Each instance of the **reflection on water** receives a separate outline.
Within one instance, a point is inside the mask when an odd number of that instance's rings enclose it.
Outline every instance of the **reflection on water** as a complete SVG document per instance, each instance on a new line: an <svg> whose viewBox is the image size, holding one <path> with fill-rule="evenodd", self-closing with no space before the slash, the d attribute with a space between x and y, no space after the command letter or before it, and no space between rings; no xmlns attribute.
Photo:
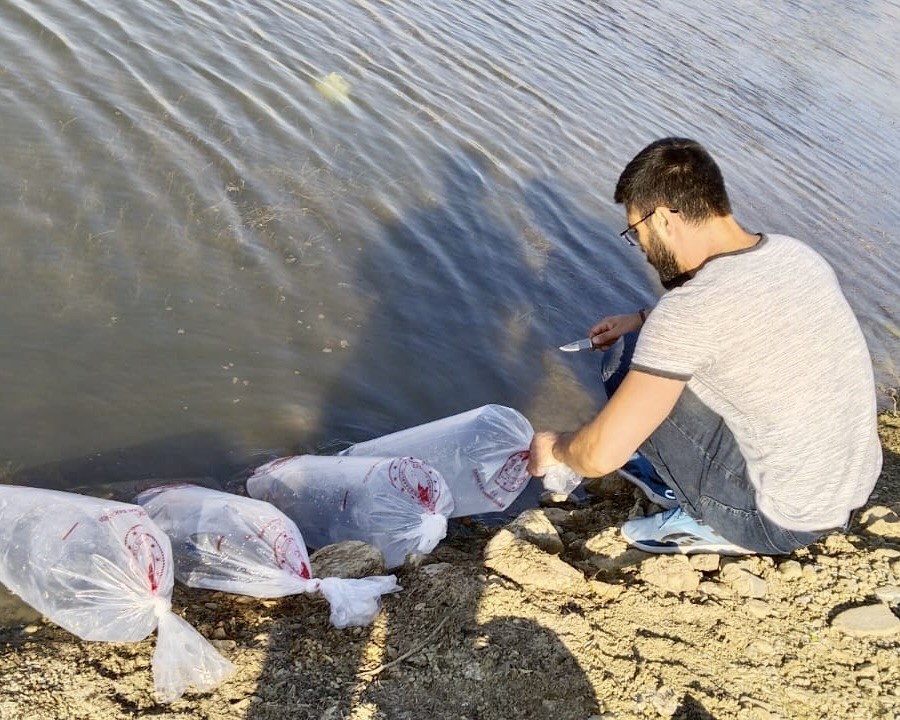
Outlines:
<svg viewBox="0 0 900 720"><path fill-rule="evenodd" d="M624 214L610 199L622 165L650 139L671 133L698 137L721 159L739 219L751 230L793 233L813 243L834 264L867 335L880 385L900 386L898 207L897 69L892 54L900 39L899 10L886 0L805 8L716 2L704 6L702 17L673 0L627 8L520 0L508 4L323 2L129 3L52 0L0 5L0 211L5 222L0 255L4 443L0 463L22 478L71 486L166 474L228 478L256 460L277 453L329 448L495 401L519 408L537 424L577 424L601 401L591 357L562 357L554 350L603 315L650 303L655 289L643 258L616 239ZM158 449L98 472L86 459L116 456L124 448ZM171 438L216 438L187 447Z"/></svg>

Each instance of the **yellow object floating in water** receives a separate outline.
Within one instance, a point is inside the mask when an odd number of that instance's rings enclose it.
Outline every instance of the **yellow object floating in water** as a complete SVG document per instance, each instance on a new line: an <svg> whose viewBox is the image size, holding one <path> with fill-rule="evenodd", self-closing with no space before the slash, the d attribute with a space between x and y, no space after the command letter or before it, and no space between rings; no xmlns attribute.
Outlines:
<svg viewBox="0 0 900 720"><path fill-rule="evenodd" d="M349 102L349 97L350 85L338 72L333 72L316 82L316 87L328 100L338 103L345 103Z"/></svg>

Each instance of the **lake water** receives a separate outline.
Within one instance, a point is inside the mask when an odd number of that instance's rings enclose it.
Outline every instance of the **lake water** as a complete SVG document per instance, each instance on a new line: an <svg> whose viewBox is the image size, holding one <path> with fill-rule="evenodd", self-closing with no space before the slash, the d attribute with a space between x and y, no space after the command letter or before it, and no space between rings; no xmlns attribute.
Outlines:
<svg viewBox="0 0 900 720"><path fill-rule="evenodd" d="M900 6L893 0L818 3L746 1L605 3L531 1L463 2L236 0L0 0L0 218L2 433L0 459L7 479L66 488L141 477L207 476L224 480L276 454L322 451L488 403L515 406L540 427L569 428L588 418L602 400L594 355L561 355L556 346L583 336L595 319L651 303L657 286L641 254L618 239L625 213L610 199L618 173L635 152L657 136L693 136L708 146L723 168L738 218L748 230L791 233L810 242L832 262L866 333L886 409L900 383L899 93Z"/></svg>

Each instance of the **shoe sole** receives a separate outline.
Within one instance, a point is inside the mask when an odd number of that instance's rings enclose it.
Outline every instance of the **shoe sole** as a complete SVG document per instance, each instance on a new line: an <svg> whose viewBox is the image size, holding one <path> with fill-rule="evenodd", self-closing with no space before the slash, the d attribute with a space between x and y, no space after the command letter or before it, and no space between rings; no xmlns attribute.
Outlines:
<svg viewBox="0 0 900 720"><path fill-rule="evenodd" d="M626 531L619 529L623 538L630 546L645 552L655 554L698 554L741 555L753 555L753 552L732 544L724 543L711 543L707 541L703 541L698 538L694 544L680 544L674 541L641 540L629 537ZM685 538L694 536L685 534Z"/></svg>
<svg viewBox="0 0 900 720"><path fill-rule="evenodd" d="M642 491L649 500L665 510L675 508L679 506L677 499L664 496L657 493L648 485L644 482L642 478L631 473L623 468L616 471L619 476L636 486Z"/></svg>

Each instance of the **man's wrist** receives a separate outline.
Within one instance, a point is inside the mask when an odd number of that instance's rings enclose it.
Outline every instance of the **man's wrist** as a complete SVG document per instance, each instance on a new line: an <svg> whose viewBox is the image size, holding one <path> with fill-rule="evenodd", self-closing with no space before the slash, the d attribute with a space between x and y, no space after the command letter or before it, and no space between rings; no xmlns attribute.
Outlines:
<svg viewBox="0 0 900 720"><path fill-rule="evenodd" d="M649 312L647 308L641 308L638 310L638 314L640 318L642 324L647 321L646 320Z"/></svg>
<svg viewBox="0 0 900 720"><path fill-rule="evenodd" d="M551 449L554 458L557 462L566 463L568 456L568 450L572 435L571 431L558 434L558 435Z"/></svg>

